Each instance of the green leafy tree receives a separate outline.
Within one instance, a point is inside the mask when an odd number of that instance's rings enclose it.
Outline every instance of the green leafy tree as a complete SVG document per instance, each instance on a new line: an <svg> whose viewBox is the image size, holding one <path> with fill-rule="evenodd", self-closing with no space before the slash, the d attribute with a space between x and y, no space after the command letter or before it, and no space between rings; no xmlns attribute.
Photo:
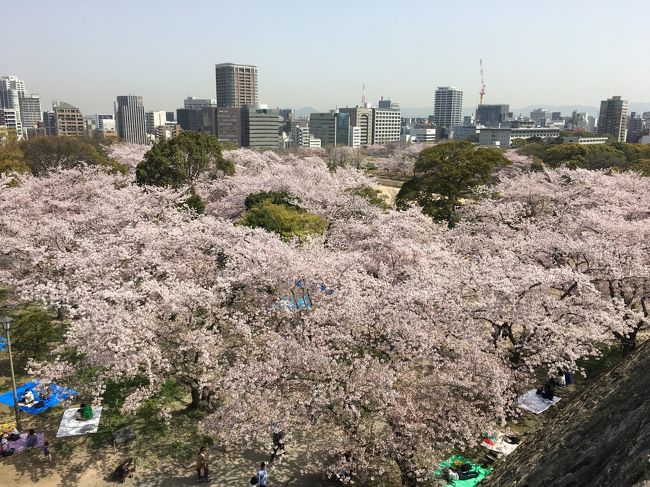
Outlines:
<svg viewBox="0 0 650 487"><path fill-rule="evenodd" d="M26 162L24 155L19 146L15 141L8 141L4 144L0 144L0 173L8 173L12 172L23 173L30 172L30 169Z"/></svg>
<svg viewBox="0 0 650 487"><path fill-rule="evenodd" d="M440 221L445 221L452 227L458 220L458 210L464 198L468 197L474 187L491 181L493 172L498 167L509 163L500 150L493 148L476 148L470 143L463 140L436 145L423 150L419 155L415 165L415 176L404 183L397 196L396 201L398 208L407 208L412 202L420 205L425 213Z"/></svg>
<svg viewBox="0 0 650 487"><path fill-rule="evenodd" d="M650 177L650 157L645 159L640 159L636 161L632 164L631 169L634 171L640 172L643 176Z"/></svg>
<svg viewBox="0 0 650 487"><path fill-rule="evenodd" d="M296 205L300 200L286 192L262 192L249 195L245 202L247 209L239 223L252 228L263 228L268 231L276 233L286 240L294 238L303 239L308 236L315 235L322 235L327 228L328 222L326 218L307 211Z"/></svg>
<svg viewBox="0 0 650 487"><path fill-rule="evenodd" d="M234 164L222 157L221 148L217 138L203 132L187 131L172 139L158 143L146 154L143 161L139 163L136 169L136 180L138 184L144 185L167 186L177 188L192 183L202 174L210 171L215 172L221 172L228 175L234 174Z"/></svg>
<svg viewBox="0 0 650 487"><path fill-rule="evenodd" d="M198 195L194 186L191 186L189 190L189 195L187 199L183 202L183 206L193 210L199 215L205 213L205 204L199 195Z"/></svg>
<svg viewBox="0 0 650 487"><path fill-rule="evenodd" d="M13 313L14 321L12 324L12 343L16 350L26 356L33 358L44 358L52 349L63 337L63 327L61 323L56 321L50 312L40 307L36 306L28 306Z"/></svg>
<svg viewBox="0 0 650 487"><path fill-rule="evenodd" d="M543 152L542 158L545 164L546 164L553 168L563 165L567 165L569 167L582 167L585 162L585 158L589 150L583 145L575 143L564 143L562 144L552 145Z"/></svg>
<svg viewBox="0 0 650 487"><path fill-rule="evenodd" d="M83 165L102 166L112 171L126 173L128 168L124 165L110 159L101 147L93 143L88 139L60 136L62 137L38 137L20 142L19 147L24 156L26 164L34 175L41 176L52 170L60 168L71 168Z"/></svg>
<svg viewBox="0 0 650 487"><path fill-rule="evenodd" d="M358 186L347 190L351 195L359 196L364 198L372 205L378 207L382 209L387 209L391 206L386 202L386 197L380 190L373 188L369 186Z"/></svg>

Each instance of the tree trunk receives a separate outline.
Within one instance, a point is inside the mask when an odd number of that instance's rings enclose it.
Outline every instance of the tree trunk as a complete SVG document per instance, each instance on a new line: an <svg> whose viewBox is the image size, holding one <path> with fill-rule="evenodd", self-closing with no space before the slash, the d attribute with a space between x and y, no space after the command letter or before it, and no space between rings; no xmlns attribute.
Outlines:
<svg viewBox="0 0 650 487"><path fill-rule="evenodd" d="M413 487L417 486L417 475L415 467L408 459L397 460L401 475L402 486L407 487Z"/></svg>
<svg viewBox="0 0 650 487"><path fill-rule="evenodd" d="M195 386L191 386L191 402L187 409L199 409L204 410L208 409L208 402L209 396L205 395L200 388Z"/></svg>

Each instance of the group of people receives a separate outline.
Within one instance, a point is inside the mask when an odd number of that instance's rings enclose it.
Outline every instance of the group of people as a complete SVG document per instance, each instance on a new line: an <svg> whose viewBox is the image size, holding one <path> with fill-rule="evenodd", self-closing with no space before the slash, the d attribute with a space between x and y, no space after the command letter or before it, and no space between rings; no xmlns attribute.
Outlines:
<svg viewBox="0 0 650 487"><path fill-rule="evenodd" d="M285 452L285 435L283 429L276 429L272 436L273 445L269 463L262 462L258 470L250 479L248 484L249 486L268 487L269 472L267 466L273 463L277 460L278 464L281 464L283 456ZM210 482L209 470L205 446L201 446L196 458L196 467L198 482Z"/></svg>
<svg viewBox="0 0 650 487"><path fill-rule="evenodd" d="M18 430L15 428L10 432L3 433L0 439L0 457L5 457L13 455L16 451L16 448L10 445L10 443L17 441L22 437ZM35 448L38 442L38 437L34 429L29 429L26 438L26 448L31 449ZM48 441L44 441L43 448L44 456L47 461L51 461L51 455Z"/></svg>
<svg viewBox="0 0 650 487"><path fill-rule="evenodd" d="M21 397L17 404L20 406L30 408L38 408L43 406L44 404L43 400L37 400L32 390L27 389Z"/></svg>
<svg viewBox="0 0 650 487"><path fill-rule="evenodd" d="M442 475L443 479L449 482L452 482L456 480L467 480L475 478L479 476L479 473L473 470L471 464L466 463L456 467L445 467L442 471Z"/></svg>
<svg viewBox="0 0 650 487"><path fill-rule="evenodd" d="M536 393L543 398L549 400L553 400L555 393L555 388L559 386L560 387L564 387L573 384L573 377L571 372L569 371L558 370L557 375L549 377L543 387L537 389Z"/></svg>

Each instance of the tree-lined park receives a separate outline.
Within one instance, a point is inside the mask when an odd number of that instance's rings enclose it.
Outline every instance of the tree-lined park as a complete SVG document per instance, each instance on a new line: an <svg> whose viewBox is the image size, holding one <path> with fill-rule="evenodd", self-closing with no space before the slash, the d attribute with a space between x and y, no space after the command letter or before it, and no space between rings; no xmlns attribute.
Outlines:
<svg viewBox="0 0 650 487"><path fill-rule="evenodd" d="M0 146L0 315L8 316L18 384L36 380L36 394L60 386L76 393L40 415L20 414L27 426L45 431L52 450L52 464L26 452L3 460L19 485L59 475L63 486L81 482L84 469L94 467L103 479L126 456L136 459L138 485L189 485L198 448L206 446L214 485L244 485L275 449L268 485L447 485L439 470L455 454L482 465L480 442L495 433L526 437L527 428L541 427L543 414L531 422L519 399L530 389L541 388L549 377L573 376L580 389L600 364L627 360L647 337L650 308L650 151L639 145L612 143L589 147L535 142L507 151L454 141L421 148L393 146L355 150L260 152L245 149L223 150L216 137L189 132L150 148L118 143L105 147L92 141L51 137ZM63 410L83 402L103 409L96 433L69 438L54 437ZM403 181L394 204L382 197L378 176ZM12 391L7 352L1 350L2 392ZM131 430L136 438L112 449L114 432ZM286 461L279 462L273 435L283 432ZM2 408L2 421L14 422L14 410ZM557 407L570 407L569 391Z"/></svg>

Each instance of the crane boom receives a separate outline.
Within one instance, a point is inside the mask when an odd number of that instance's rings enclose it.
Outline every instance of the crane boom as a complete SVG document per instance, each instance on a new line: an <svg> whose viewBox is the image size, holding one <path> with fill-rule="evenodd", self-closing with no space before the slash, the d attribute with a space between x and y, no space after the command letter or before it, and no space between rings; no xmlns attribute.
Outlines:
<svg viewBox="0 0 650 487"><path fill-rule="evenodd" d="M483 105L483 98L485 94L485 85L484 76L483 63L481 58L480 63L481 84L481 88L479 94L480 94L480 98L479 105Z"/></svg>

